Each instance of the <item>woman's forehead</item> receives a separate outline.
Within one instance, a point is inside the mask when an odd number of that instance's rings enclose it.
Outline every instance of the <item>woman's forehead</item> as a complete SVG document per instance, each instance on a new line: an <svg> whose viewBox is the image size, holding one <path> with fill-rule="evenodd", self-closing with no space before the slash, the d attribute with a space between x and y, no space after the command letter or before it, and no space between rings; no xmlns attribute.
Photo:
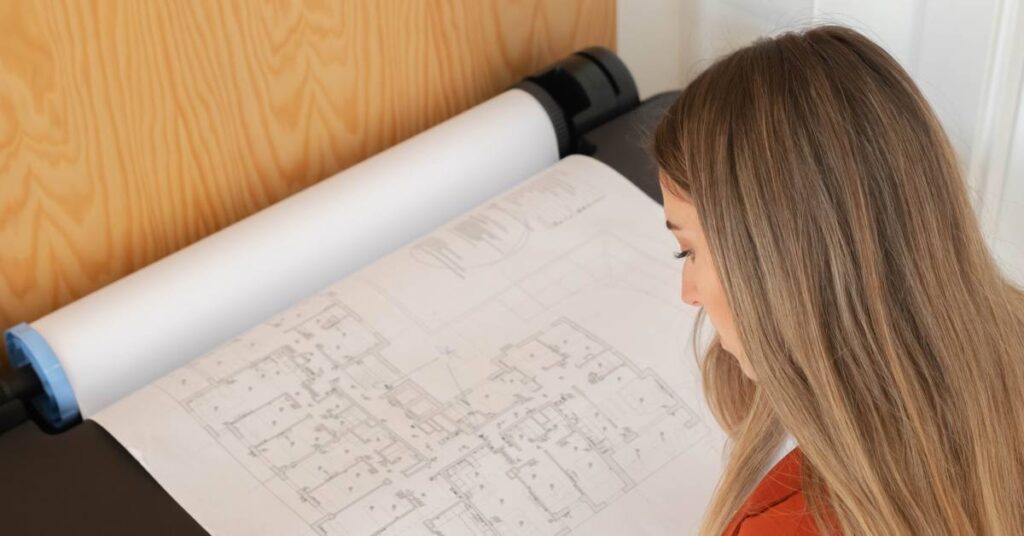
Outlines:
<svg viewBox="0 0 1024 536"><path fill-rule="evenodd" d="M690 195L677 183L670 176L664 169L659 167L658 170L658 175L659 183L663 190L667 190L673 192L678 197L682 198L683 200L690 201Z"/></svg>
<svg viewBox="0 0 1024 536"><path fill-rule="evenodd" d="M667 222L675 225L669 225L670 230L673 226L683 230L699 228L699 223L696 208L692 203L680 197L663 185L662 192L663 204Z"/></svg>

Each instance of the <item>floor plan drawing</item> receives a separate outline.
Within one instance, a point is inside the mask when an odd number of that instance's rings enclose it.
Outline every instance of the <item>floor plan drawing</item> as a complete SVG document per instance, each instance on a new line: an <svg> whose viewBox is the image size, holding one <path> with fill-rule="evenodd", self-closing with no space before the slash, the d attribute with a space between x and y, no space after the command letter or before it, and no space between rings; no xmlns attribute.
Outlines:
<svg viewBox="0 0 1024 536"><path fill-rule="evenodd" d="M178 401L220 443L257 470L263 480L320 534L457 534L532 535L563 534L619 497L703 436L707 427L653 371L640 369L615 349L563 316L528 338L507 344L491 361L494 371L448 400L439 399L414 380L406 377L380 354L389 342L330 292L269 322L289 342L222 374L215 352L161 382L180 386L183 379L204 383ZM358 533L338 527L335 519L363 510ZM382 498L388 503L366 527Z"/></svg>
<svg viewBox="0 0 1024 536"><path fill-rule="evenodd" d="M720 437L699 393L699 376L686 339L693 317L678 299L678 267L670 255L673 245L649 236L664 232L663 218L649 199L622 178L588 160L571 159L292 306L163 377L108 410L98 418L213 536L288 534L303 536L548 536L621 534L616 526L648 536L676 529L689 534L714 484ZM640 528L628 512L652 510Z"/></svg>

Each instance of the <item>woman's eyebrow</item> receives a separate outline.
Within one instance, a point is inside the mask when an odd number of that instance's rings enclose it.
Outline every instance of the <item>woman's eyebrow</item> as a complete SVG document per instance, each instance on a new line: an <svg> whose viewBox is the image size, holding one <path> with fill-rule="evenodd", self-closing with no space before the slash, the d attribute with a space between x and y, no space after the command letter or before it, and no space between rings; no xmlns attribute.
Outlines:
<svg viewBox="0 0 1024 536"><path fill-rule="evenodd" d="M665 224L666 222L666 228L669 230L676 231L680 231L682 230L680 226L671 221L666 219Z"/></svg>

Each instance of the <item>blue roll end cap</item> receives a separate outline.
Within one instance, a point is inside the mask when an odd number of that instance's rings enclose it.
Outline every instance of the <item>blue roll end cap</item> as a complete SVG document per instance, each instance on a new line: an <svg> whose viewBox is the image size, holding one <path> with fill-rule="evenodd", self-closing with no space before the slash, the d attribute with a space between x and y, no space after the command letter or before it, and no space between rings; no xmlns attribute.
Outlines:
<svg viewBox="0 0 1024 536"><path fill-rule="evenodd" d="M34 397L30 401L40 416L48 421L49 425L58 430L67 428L79 420L80 412L72 387L56 355L40 333L26 323L21 323L7 330L4 338L11 363L15 368L31 366L39 378L44 391Z"/></svg>

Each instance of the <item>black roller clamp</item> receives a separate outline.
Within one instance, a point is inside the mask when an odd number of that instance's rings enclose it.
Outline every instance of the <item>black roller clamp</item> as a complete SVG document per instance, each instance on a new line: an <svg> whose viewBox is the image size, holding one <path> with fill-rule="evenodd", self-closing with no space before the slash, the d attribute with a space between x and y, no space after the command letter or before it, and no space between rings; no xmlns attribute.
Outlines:
<svg viewBox="0 0 1024 536"><path fill-rule="evenodd" d="M42 388L39 378L31 367L19 367L0 373L0 434L26 420L29 414L21 401L38 393Z"/></svg>
<svg viewBox="0 0 1024 536"><path fill-rule="evenodd" d="M30 367L26 366L12 369L0 374L0 405L10 400L26 398L35 394L40 391L41 387L40 381L34 370Z"/></svg>
<svg viewBox="0 0 1024 536"><path fill-rule="evenodd" d="M639 103L638 92L634 81L628 69L615 53L603 47L591 47L575 53L537 74L529 77L514 87L527 91L541 102L552 121L558 140L559 158L572 154L591 154L595 148L583 137L588 131L637 107Z"/></svg>

